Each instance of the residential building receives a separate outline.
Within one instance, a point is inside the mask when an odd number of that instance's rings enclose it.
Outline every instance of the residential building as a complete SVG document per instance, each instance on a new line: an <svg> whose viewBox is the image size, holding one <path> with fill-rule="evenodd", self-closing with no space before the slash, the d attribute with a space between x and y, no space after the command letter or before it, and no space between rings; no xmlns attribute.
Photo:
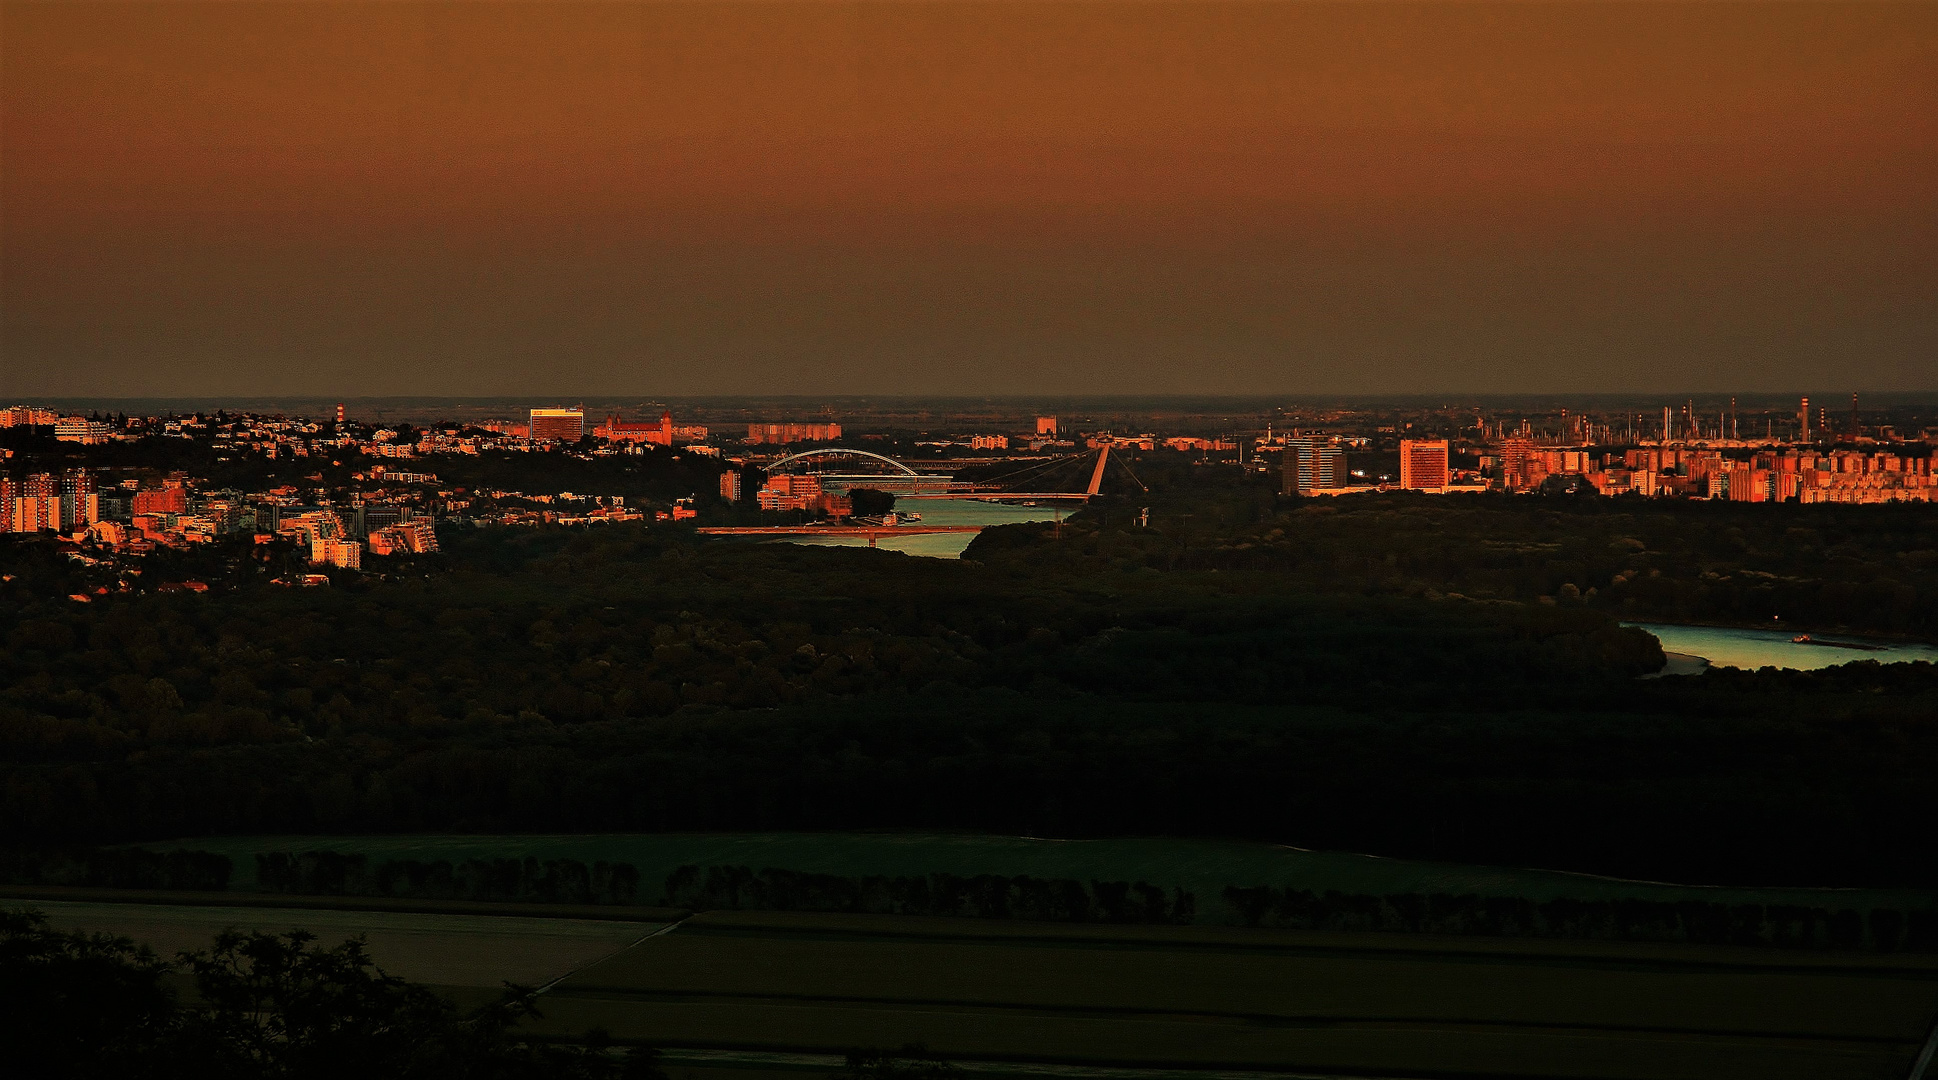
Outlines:
<svg viewBox="0 0 1938 1080"><path fill-rule="evenodd" d="M1510 437L1503 442L1501 452L1502 481L1505 488L1511 491L1526 491L1539 488L1546 477L1547 470L1531 439L1524 437Z"/></svg>
<svg viewBox="0 0 1938 1080"><path fill-rule="evenodd" d="M60 441L79 443L85 445L93 445L110 441L114 433L112 426L104 422L96 421L80 416L58 417L55 427L55 438Z"/></svg>
<svg viewBox="0 0 1938 1080"><path fill-rule="evenodd" d="M780 423L776 424L750 424L745 442L752 444L785 445L804 442L825 442L839 440L843 434L839 423L812 424Z"/></svg>
<svg viewBox="0 0 1938 1080"><path fill-rule="evenodd" d="M341 568L360 569L361 546L358 542L334 537L314 539L311 544L310 563L317 565L333 565Z"/></svg>
<svg viewBox="0 0 1938 1080"><path fill-rule="evenodd" d="M741 473L735 469L721 473L719 480L719 487L720 495L723 500L731 503L741 501L743 479Z"/></svg>
<svg viewBox="0 0 1938 1080"><path fill-rule="evenodd" d="M18 405L5 410L0 410L0 427L29 426L56 426L60 419L59 414L52 410Z"/></svg>
<svg viewBox="0 0 1938 1080"><path fill-rule="evenodd" d="M1347 473L1344 450L1324 437L1311 436L1288 439L1284 453L1282 492L1286 494L1307 494L1317 491L1347 487Z"/></svg>
<svg viewBox="0 0 1938 1080"><path fill-rule="evenodd" d="M186 513L188 508L187 491L180 487L171 487L158 490L146 490L136 492L133 498L132 512L136 514Z"/></svg>
<svg viewBox="0 0 1938 1080"><path fill-rule="evenodd" d="M773 474L768 477L765 484L756 494L757 502L762 510L796 510L813 509L823 495L820 478L812 475Z"/></svg>
<svg viewBox="0 0 1938 1080"><path fill-rule="evenodd" d="M404 522L385 526L372 531L368 537L370 553L375 555L418 554L438 551L433 520L426 518L419 518Z"/></svg>

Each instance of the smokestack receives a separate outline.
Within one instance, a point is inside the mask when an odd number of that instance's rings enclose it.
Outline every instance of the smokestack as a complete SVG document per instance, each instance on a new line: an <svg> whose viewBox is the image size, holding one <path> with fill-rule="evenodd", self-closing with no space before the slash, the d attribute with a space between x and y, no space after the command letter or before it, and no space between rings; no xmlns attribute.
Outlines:
<svg viewBox="0 0 1938 1080"><path fill-rule="evenodd" d="M335 419L337 424L342 425L345 419L345 408L343 403L337 403L336 408L336 414Z"/></svg>

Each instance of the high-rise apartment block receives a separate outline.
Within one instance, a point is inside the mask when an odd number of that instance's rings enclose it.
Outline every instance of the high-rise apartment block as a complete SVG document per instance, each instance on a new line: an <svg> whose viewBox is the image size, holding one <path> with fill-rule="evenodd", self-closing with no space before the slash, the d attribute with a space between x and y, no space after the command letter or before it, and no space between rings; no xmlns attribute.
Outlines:
<svg viewBox="0 0 1938 1080"><path fill-rule="evenodd" d="M743 477L738 470L730 470L721 473L719 480L719 490L721 498L725 501L732 503L741 501Z"/></svg>
<svg viewBox="0 0 1938 1080"><path fill-rule="evenodd" d="M825 442L839 440L843 434L839 423L815 424L784 423L780 424L750 424L745 442L752 444L784 445L805 442Z"/></svg>
<svg viewBox="0 0 1938 1080"><path fill-rule="evenodd" d="M574 408L536 408L529 411L529 438L534 441L557 441L577 443L585 433L583 409Z"/></svg>
<svg viewBox="0 0 1938 1080"><path fill-rule="evenodd" d="M0 427L29 426L56 426L61 418L52 410L17 405L0 411Z"/></svg>
<svg viewBox="0 0 1938 1080"><path fill-rule="evenodd" d="M40 473L18 478L8 477L0 478L0 532L64 531L79 523L86 523L98 517L98 500L94 494L92 475L78 468L63 475Z"/></svg>
<svg viewBox="0 0 1938 1080"><path fill-rule="evenodd" d="M1343 488L1348 484L1344 450L1320 436L1288 439L1284 453L1282 492L1286 494L1309 494L1317 491Z"/></svg>
<svg viewBox="0 0 1938 1080"><path fill-rule="evenodd" d="M1055 436L1058 432L1058 422L1055 416L1038 416L1036 420L1036 434L1040 436Z"/></svg>
<svg viewBox="0 0 1938 1080"><path fill-rule="evenodd" d="M1525 491L1540 487L1547 477L1547 466L1530 438L1512 437L1505 440L1501 449L1502 474L1503 486L1510 491Z"/></svg>
<svg viewBox="0 0 1938 1080"><path fill-rule="evenodd" d="M60 527L64 532L96 522L100 516L100 503L93 474L84 469L72 469L62 476L60 495Z"/></svg>
<svg viewBox="0 0 1938 1080"><path fill-rule="evenodd" d="M1451 482L1448 440L1402 440L1400 444L1400 486L1407 489L1437 491L1444 490Z"/></svg>

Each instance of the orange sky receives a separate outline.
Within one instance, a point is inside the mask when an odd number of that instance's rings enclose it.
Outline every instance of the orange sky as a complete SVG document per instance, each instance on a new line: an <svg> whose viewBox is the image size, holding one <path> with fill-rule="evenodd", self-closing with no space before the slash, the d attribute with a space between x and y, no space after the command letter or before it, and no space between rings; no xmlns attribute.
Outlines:
<svg viewBox="0 0 1938 1080"><path fill-rule="evenodd" d="M39 393L683 393L751 390L944 392L1938 388L1938 4L1175 3L534 3L259 0L131 4L3 1L0 29L0 390Z"/></svg>

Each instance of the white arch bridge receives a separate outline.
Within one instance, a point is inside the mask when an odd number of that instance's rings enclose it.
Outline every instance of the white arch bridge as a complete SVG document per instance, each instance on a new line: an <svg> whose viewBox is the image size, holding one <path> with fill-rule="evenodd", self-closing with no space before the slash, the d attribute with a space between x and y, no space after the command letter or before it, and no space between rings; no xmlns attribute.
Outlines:
<svg viewBox="0 0 1938 1080"><path fill-rule="evenodd" d="M965 493L965 485L958 485L949 474L917 472L904 463L882 454L857 448L828 447L810 450L783 457L765 466L768 473L809 473L818 476L826 489L839 492L858 487L871 487L901 496Z"/></svg>
<svg viewBox="0 0 1938 1080"><path fill-rule="evenodd" d="M1109 444L1095 452L1087 490L1079 492L1035 491L1023 490L1031 480L1046 479L1059 468L1093 456L1088 452L1038 461L985 483L959 482L947 473L922 473L889 456L858 448L830 447L813 449L782 457L766 466L767 473L801 471L819 476L825 489L838 492L866 486L904 497L972 496L1088 499L1099 494L1109 459ZM851 467L873 467L869 472L841 471L813 467L852 461ZM1132 473L1130 478L1143 488Z"/></svg>

